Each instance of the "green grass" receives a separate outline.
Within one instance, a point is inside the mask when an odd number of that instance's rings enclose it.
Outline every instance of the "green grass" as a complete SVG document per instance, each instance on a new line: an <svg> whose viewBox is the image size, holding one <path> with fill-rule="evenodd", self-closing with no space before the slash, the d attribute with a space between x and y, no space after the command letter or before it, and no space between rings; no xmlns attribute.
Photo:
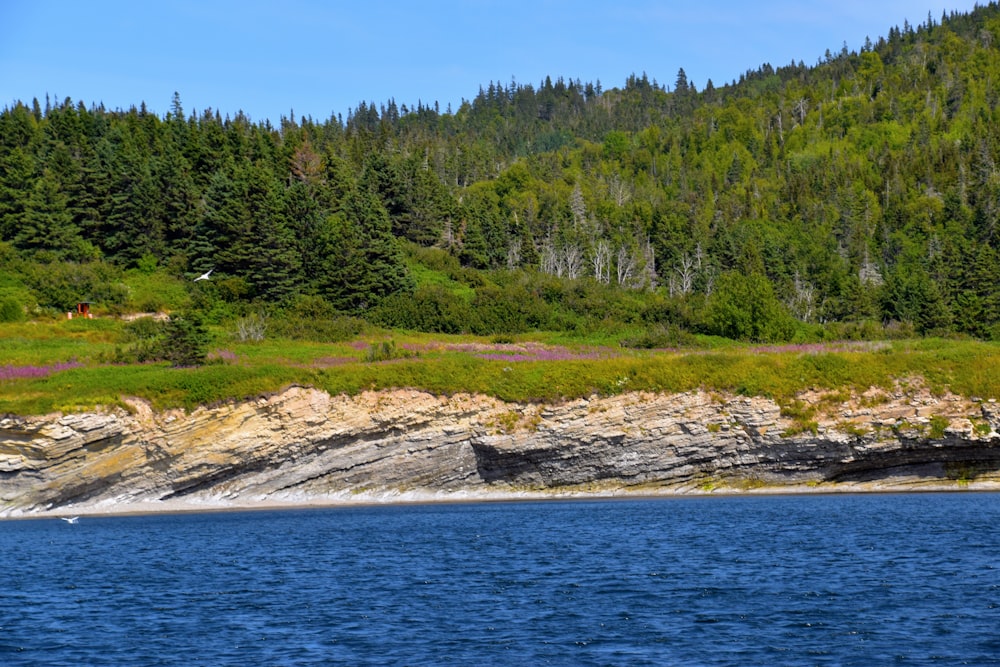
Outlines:
<svg viewBox="0 0 1000 667"><path fill-rule="evenodd" d="M141 312L153 312L165 310L169 312L180 310L189 305L191 298L187 283L162 271L147 274L137 270L132 270L127 272L123 282L127 286L128 302L131 309Z"/></svg>
<svg viewBox="0 0 1000 667"><path fill-rule="evenodd" d="M437 286L442 287L470 303L475 294L475 290L471 287L455 280L442 271L429 268L421 264L413 262L408 264L409 271L417 286Z"/></svg>
<svg viewBox="0 0 1000 667"><path fill-rule="evenodd" d="M812 417L794 398L806 389L862 392L870 387L892 388L897 381L920 380L932 389L988 399L1000 397L1000 344L970 341L930 340L904 341L882 346L833 347L828 351L793 346L765 349L732 343L684 351L627 350L608 344L595 355L599 335L576 338L547 334L512 336L499 343L486 338L376 331L351 342L323 343L270 338L258 343L240 343L223 328L212 328L214 355L219 361L197 369L174 369L163 364L111 365L104 361L122 339L123 323L108 317L103 319L0 324L0 367L44 366L73 361L83 366L40 377L0 380L0 413L31 414L86 409L99 405L120 405L124 397L135 396L150 400L156 408L184 407L238 400L275 392L293 384L316 387L334 394L396 388L414 388L438 394L482 393L510 401L552 401L641 390L667 392L702 390L774 398L792 418L808 425ZM552 354L533 360L485 359L479 355L490 353L512 354L532 343L544 343ZM372 343L390 342L413 356L372 363L364 361Z"/></svg>
<svg viewBox="0 0 1000 667"><path fill-rule="evenodd" d="M0 365L41 365L50 363L88 359L113 349L114 343L120 335L120 323L112 320L66 320L55 322L27 322L11 324L0 324Z"/></svg>
<svg viewBox="0 0 1000 667"><path fill-rule="evenodd" d="M0 382L0 413L29 414L42 414L58 411L88 410L101 405L110 406L121 405L126 397L138 397L148 400L158 409L181 407L189 409L233 399L246 399L278 391L300 380L307 379L302 373L284 366L264 365L254 367L211 365L198 368L170 368L163 364L129 366L98 366L72 369L55 373L45 378ZM16 394L9 390L16 385Z"/></svg>

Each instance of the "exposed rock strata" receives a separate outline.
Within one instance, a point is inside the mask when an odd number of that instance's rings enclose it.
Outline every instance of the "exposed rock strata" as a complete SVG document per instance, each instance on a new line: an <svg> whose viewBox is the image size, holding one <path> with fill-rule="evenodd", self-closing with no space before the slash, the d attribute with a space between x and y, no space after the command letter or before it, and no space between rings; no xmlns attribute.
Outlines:
<svg viewBox="0 0 1000 667"><path fill-rule="evenodd" d="M755 488L761 486L879 483L881 489L931 484L955 487L1000 480L1000 409L997 403L915 390L848 396L813 394L800 396L803 405L819 406L808 418L790 419L773 400L698 392L672 395L636 393L549 405L513 404L482 396L440 397L417 391L378 392L345 397L297 387L271 397L227 406L157 413L136 400L130 410L28 417L9 416L0 420L0 515L18 515L68 507L103 506L174 499L210 503L344 499L359 495L413 491L448 494L525 490L636 490L644 492Z"/></svg>

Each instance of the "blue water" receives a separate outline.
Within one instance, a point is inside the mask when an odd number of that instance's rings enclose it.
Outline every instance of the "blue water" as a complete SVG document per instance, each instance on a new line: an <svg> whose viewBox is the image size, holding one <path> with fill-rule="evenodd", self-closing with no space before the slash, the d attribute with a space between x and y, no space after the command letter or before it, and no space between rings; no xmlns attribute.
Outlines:
<svg viewBox="0 0 1000 667"><path fill-rule="evenodd" d="M0 665L843 665L1000 664L1000 494L945 494L695 498L408 506L83 518L75 526L53 519L0 522Z"/></svg>

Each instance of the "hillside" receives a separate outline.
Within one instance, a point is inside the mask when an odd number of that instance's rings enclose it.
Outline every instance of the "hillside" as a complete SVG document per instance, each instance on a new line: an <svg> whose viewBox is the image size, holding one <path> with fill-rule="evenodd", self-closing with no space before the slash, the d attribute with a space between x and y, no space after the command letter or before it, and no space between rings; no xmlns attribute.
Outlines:
<svg viewBox="0 0 1000 667"><path fill-rule="evenodd" d="M632 74L621 89L558 79L534 85L491 83L457 110L362 105L345 119L286 118L278 126L204 112L186 114L178 97L164 118L138 109L87 108L70 100L16 103L0 112L0 314L4 320L59 315L87 299L100 314L139 310L194 311L216 324L260 310L314 320L350 315L384 327L448 333L509 334L527 331L646 331L654 340L665 328L760 342L943 334L1000 339L1000 135L995 82L1000 75L1000 8L990 5L897 29L858 52L840 51L814 64L762 65L732 83L697 90L680 70L671 87ZM189 282L212 267L211 281Z"/></svg>

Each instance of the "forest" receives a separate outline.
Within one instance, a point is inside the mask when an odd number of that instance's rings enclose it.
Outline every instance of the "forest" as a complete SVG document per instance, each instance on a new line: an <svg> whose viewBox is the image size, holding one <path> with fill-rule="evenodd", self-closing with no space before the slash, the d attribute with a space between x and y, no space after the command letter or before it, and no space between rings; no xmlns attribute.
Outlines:
<svg viewBox="0 0 1000 667"><path fill-rule="evenodd" d="M734 81L696 88L681 68L669 83L631 73L620 88L556 77L534 83L488 81L456 110L433 104L361 103L343 118L282 118L278 125L208 110L187 112L178 93L162 117L140 106L113 110L68 99L18 101L0 111L0 321L63 317L82 300L102 314L183 310L213 323L264 315L284 334L334 338L348 321L399 330L503 336L533 331L622 332L622 344L638 347L680 346L693 335L711 335L757 343L936 336L1000 339L1000 6L994 3L893 28L859 50L828 51L816 62L756 66ZM210 280L192 279L211 269Z"/></svg>

